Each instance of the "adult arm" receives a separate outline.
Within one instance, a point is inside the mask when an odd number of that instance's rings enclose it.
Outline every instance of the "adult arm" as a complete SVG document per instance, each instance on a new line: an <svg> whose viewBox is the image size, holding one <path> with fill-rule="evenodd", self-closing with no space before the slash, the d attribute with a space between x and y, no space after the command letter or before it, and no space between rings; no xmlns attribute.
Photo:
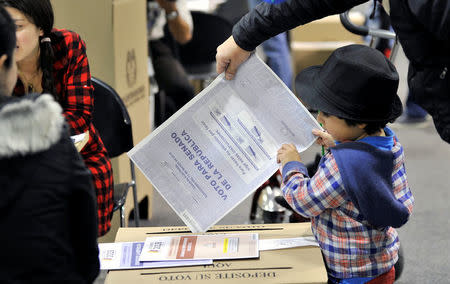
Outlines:
<svg viewBox="0 0 450 284"><path fill-rule="evenodd" d="M245 50L250 51L254 50L257 46L267 39L285 31L289 30L293 28L327 16L344 12L357 5L365 2L368 0L288 0L276 5L267 3L263 3L259 5L253 10L245 15L233 28L233 36L238 46Z"/></svg>
<svg viewBox="0 0 450 284"><path fill-rule="evenodd" d="M180 1L156 0L161 7L165 10L166 16L173 12L177 12L178 16L172 19L167 18L168 27L170 32L176 41L181 44L184 44L190 41L192 37L192 32L193 28L192 19L190 12L187 8L186 2L180 0Z"/></svg>
<svg viewBox="0 0 450 284"><path fill-rule="evenodd" d="M66 60L69 62L69 66L64 78L65 82L61 85L65 86L65 97L64 114L68 121L74 134L80 134L88 130L92 119L93 101L93 88L92 86L88 60L86 54L86 50L85 43L81 40L77 34L71 33L72 37L66 37L66 42L68 42L68 51Z"/></svg>
<svg viewBox="0 0 450 284"><path fill-rule="evenodd" d="M262 3L243 17L233 28L232 36L220 46L218 47L216 56L217 66L217 72L221 73L226 70L227 79L233 78L238 66L247 59L251 51L264 41L280 33L291 29L297 26L305 24L317 19L330 15L341 13L359 4L366 2L368 0L288 0L279 4Z"/></svg>

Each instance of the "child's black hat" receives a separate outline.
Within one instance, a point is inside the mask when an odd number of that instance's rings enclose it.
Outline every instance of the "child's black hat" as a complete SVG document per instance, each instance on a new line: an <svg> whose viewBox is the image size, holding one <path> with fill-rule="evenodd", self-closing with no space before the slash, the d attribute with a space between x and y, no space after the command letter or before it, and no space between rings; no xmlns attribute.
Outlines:
<svg viewBox="0 0 450 284"><path fill-rule="evenodd" d="M363 45L348 45L335 50L323 65L310 67L300 72L296 79L296 91L301 100L311 108L342 118L365 122L392 121L402 114L402 104L397 92L399 77L394 65L379 51Z"/></svg>

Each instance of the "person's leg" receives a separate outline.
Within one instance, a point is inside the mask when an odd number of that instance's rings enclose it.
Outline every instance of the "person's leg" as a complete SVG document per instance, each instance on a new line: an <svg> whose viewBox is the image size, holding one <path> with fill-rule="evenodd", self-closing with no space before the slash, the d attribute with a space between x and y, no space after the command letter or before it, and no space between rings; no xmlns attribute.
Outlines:
<svg viewBox="0 0 450 284"><path fill-rule="evenodd" d="M286 33L282 33L265 41L262 45L265 54L266 54L269 67L271 68L290 89L292 89L292 79L293 73L291 63L291 58L290 51L288 45L287 37Z"/></svg>
<svg viewBox="0 0 450 284"><path fill-rule="evenodd" d="M407 116L413 118L424 118L427 116L427 112L421 107L418 104L414 103L411 97L410 93L408 93L408 97L407 98L405 111Z"/></svg>
<svg viewBox="0 0 450 284"><path fill-rule="evenodd" d="M194 97L194 92L192 87L187 78L186 72L181 64L174 58L170 56L165 57L160 57L155 60L155 77L157 81L160 88L164 90L167 96L172 99L174 103L177 110L183 106L188 102Z"/></svg>
<svg viewBox="0 0 450 284"><path fill-rule="evenodd" d="M424 127L428 125L427 115L428 115L427 111L425 110L420 106L414 102L410 92L409 91L405 105L403 114L396 120L398 123L411 126L420 127Z"/></svg>
<svg viewBox="0 0 450 284"><path fill-rule="evenodd" d="M249 11L250 10L251 10L255 8L258 4L262 2L261 0L248 0Z"/></svg>
<svg viewBox="0 0 450 284"><path fill-rule="evenodd" d="M188 81L186 72L180 62L174 57L168 48L158 41L159 42L151 42L150 47L155 73L155 78L160 89L164 91L166 98L166 112L164 116L166 119L182 107L194 97L194 91L192 86Z"/></svg>

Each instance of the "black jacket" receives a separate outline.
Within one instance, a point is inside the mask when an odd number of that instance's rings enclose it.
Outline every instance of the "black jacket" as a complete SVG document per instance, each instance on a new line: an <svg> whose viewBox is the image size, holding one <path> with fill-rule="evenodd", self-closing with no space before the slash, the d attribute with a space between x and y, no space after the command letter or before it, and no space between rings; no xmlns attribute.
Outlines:
<svg viewBox="0 0 450 284"><path fill-rule="evenodd" d="M437 129L442 138L450 144L450 26L450 5L448 0L390 0L390 7L391 22L407 57L411 62L408 77L409 86L414 100L423 107L432 115ZM285 2L275 5L263 3L242 18L233 28L233 38L241 48L250 51L267 39L279 33L329 15L341 13L368 0L286 0Z"/></svg>
<svg viewBox="0 0 450 284"><path fill-rule="evenodd" d="M326 16L344 12L361 3L367 2L367 0L287 0L279 4L275 4L263 3L257 6L240 20L233 28L233 38L240 47L248 51L252 51L260 44L269 38L298 26L303 25Z"/></svg>
<svg viewBox="0 0 450 284"><path fill-rule="evenodd" d="M96 203L90 173L86 168L71 140L60 106L48 95L30 95L23 98L1 98L0 110L0 243L2 247L0 261L0 283L93 283L99 271L97 239Z"/></svg>
<svg viewBox="0 0 450 284"><path fill-rule="evenodd" d="M443 140L450 143L450 21L450 1L446 0L391 0L391 21L402 45L404 51L410 62L408 77L408 82L411 94L413 100L424 108L433 118L437 130Z"/></svg>

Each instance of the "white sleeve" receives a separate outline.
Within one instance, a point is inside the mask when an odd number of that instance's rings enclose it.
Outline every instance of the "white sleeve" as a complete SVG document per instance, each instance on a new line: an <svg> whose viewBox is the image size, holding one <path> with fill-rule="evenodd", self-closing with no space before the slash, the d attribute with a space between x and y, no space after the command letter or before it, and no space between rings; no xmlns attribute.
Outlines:
<svg viewBox="0 0 450 284"><path fill-rule="evenodd" d="M188 8L186 0L177 0L177 3L176 1L178 11L181 18L189 25L191 33L193 32L193 22L192 18L191 13Z"/></svg>

